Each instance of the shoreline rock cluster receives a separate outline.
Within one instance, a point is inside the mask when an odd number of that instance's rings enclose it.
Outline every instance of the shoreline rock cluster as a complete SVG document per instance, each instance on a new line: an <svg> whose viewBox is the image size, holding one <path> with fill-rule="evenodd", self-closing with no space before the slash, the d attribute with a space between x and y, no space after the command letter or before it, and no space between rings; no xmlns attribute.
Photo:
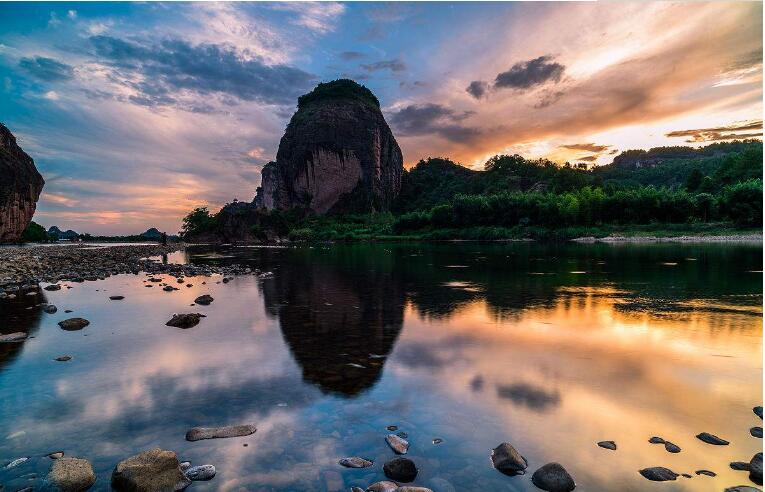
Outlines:
<svg viewBox="0 0 765 492"><path fill-rule="evenodd" d="M0 298L37 288L38 282L50 283L46 290L60 290L59 281L78 282L101 280L113 275L146 272L152 274L168 274L181 278L188 276L208 276L213 274L236 275L251 273L251 269L238 265L223 266L184 264L168 264L151 260L148 258L170 253L182 249L182 245L169 246L155 245L111 245L102 247L87 244L67 245L16 247L3 247L0 251Z"/></svg>

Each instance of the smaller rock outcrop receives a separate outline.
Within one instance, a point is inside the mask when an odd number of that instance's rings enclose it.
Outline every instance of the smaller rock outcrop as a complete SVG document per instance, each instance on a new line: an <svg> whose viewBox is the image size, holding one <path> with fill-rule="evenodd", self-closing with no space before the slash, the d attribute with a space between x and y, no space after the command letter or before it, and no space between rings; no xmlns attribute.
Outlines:
<svg viewBox="0 0 765 492"><path fill-rule="evenodd" d="M18 241L21 235L31 220L36 208L36 204L44 185L44 180L35 167L33 159L18 146L14 136L7 127L0 123L0 242L11 242Z"/></svg>
<svg viewBox="0 0 765 492"><path fill-rule="evenodd" d="M65 492L75 492L84 491L90 488L96 482L96 476L90 462L84 459L68 457L69 458L62 457L55 460L47 477L47 481L56 487L56 489Z"/></svg>

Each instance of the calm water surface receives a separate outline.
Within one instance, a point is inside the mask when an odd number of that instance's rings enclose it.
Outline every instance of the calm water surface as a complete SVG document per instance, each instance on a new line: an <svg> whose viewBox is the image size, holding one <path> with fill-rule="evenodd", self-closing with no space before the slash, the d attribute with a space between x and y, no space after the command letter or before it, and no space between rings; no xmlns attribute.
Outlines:
<svg viewBox="0 0 765 492"><path fill-rule="evenodd" d="M110 473L117 461L154 446L172 450L195 464L214 463L219 473L210 483L194 483L189 490L337 491L383 479L382 464L393 456L383 440L390 424L409 434L411 457L421 470L415 483L438 491L535 491L529 476L507 477L490 467L489 450L508 440L529 460L531 472L549 460L563 463L583 491L720 491L728 485L750 484L747 473L730 470L730 461L748 461L763 445L748 432L762 421L750 409L762 402L762 245L564 245L456 243L452 244L385 244L287 248L235 248L177 253L168 260L221 263L240 260L274 275L237 277L226 285L217 277L188 279L195 286L170 293L146 286L145 275L124 275L0 303L0 332L28 331L32 338L19 345L0 345L0 466L17 457L34 457L14 470L0 470L0 481L11 491L46 473L51 462L39 456L58 450L91 460L98 474L95 490L108 490ZM183 439L188 427L256 423L257 434L241 438L188 442ZM637 469L663 465L683 474L707 468L719 474L658 484L643 480ZM173 312L202 312L208 317L187 331L164 326ZM351 470L338 466L338 458L363 455L376 463L371 469ZM71 316L85 316L92 324L81 331L61 331L56 322ZM710 446L693 437L704 430L732 441L730 446ZM683 451L676 455L646 441L655 434L678 444ZM216 298L210 306L188 306L204 292ZM59 307L57 314L44 314L36 304L44 300ZM617 441L615 453L595 446L601 440ZM70 363L53 361L59 355L72 355ZM122 301L108 301L115 293L127 297Z"/></svg>

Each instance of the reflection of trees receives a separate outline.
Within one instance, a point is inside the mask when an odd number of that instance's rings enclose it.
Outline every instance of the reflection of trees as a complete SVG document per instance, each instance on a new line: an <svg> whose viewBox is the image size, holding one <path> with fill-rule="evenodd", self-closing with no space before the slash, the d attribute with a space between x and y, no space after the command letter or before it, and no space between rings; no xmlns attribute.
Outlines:
<svg viewBox="0 0 765 492"><path fill-rule="evenodd" d="M291 250L286 261L281 263L275 276L262 282L263 295L268 312L278 317L284 338L302 370L304 379L326 392L349 396L353 396L373 386L380 377L385 360L392 349L403 323L404 294L400 283L392 277L390 265L373 256L347 254L332 250L304 250Z"/></svg>
<svg viewBox="0 0 765 492"><path fill-rule="evenodd" d="M0 334L7 334L17 332L24 332L30 335L36 331L40 323L42 312L42 303L46 302L44 291L38 287L36 290L16 293L16 299L0 299ZM0 343L0 367L10 362L20 353L24 342L19 343ZM26 295L27 292L37 292L36 296Z"/></svg>
<svg viewBox="0 0 765 492"><path fill-rule="evenodd" d="M256 262L261 269L274 271L274 277L263 281L263 292L268 312L279 318L283 334L304 373L304 378L329 392L351 395L370 387L377 380L403 322L403 307L406 301L423 317L444 318L476 300L485 302L490 312L498 318L516 317L529 308L582 305L591 297L605 296L624 309L631 305L641 307L634 300L646 300L642 313L661 315L663 305L695 313L712 310L709 300L725 295L725 304L747 306L755 315L762 298L760 275L743 272L762 269L760 246L706 244L690 245L664 244L640 245L500 243L399 243L334 245L325 247L259 250Z"/></svg>

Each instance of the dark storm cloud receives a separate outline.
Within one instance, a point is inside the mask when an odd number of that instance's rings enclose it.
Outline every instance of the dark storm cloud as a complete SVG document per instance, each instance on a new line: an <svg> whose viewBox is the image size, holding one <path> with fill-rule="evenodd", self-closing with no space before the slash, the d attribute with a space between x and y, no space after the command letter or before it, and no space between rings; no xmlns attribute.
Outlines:
<svg viewBox="0 0 765 492"><path fill-rule="evenodd" d="M361 66L364 70L369 71L375 71L384 70L388 69L394 72L400 72L406 70L406 66L402 60L398 59L394 59L390 60L384 60L369 64L362 64Z"/></svg>
<svg viewBox="0 0 765 492"><path fill-rule="evenodd" d="M473 114L471 111L459 112L438 104L429 103L410 105L390 114L390 122L399 133L406 136L414 136L430 134L438 134L452 141L463 142L480 133L478 129L464 126L458 123Z"/></svg>
<svg viewBox="0 0 765 492"><path fill-rule="evenodd" d="M348 61L360 59L365 57L366 55L363 53L356 51L344 51L338 54L338 56L342 59Z"/></svg>
<svg viewBox="0 0 765 492"><path fill-rule="evenodd" d="M552 82L556 83L560 81L565 71L565 66L554 61L552 56L546 55L529 60L516 63L507 71L499 73L492 84L479 80L472 81L465 90L476 99L480 99L493 89L501 89L506 88L523 91ZM535 107L544 108L556 102L564 93L560 91L547 91L542 97Z"/></svg>
<svg viewBox="0 0 765 492"><path fill-rule="evenodd" d="M664 135L668 137L689 137L686 142L691 143L750 138L758 137L762 136L762 131L756 132L752 130L762 130L763 126L762 120L755 120L731 125L708 128L672 131ZM747 133L736 133L738 132L749 132Z"/></svg>
<svg viewBox="0 0 765 492"><path fill-rule="evenodd" d="M512 66L508 71L498 74L495 79L494 87L499 88L509 88L523 90L552 81L559 82L566 67L554 61L551 56L547 55L530 60L517 63Z"/></svg>
<svg viewBox="0 0 765 492"><path fill-rule="evenodd" d="M560 147L572 150L578 150L592 152L602 152L610 148L610 145L600 145L593 143L579 143L575 144L571 144L563 145Z"/></svg>
<svg viewBox="0 0 765 492"><path fill-rule="evenodd" d="M65 80L71 79L74 75L74 70L71 66L51 58L37 56L33 58L22 58L19 62L19 66L35 77L49 82Z"/></svg>
<svg viewBox="0 0 765 492"><path fill-rule="evenodd" d="M476 80L471 82L465 90L476 99L480 99L482 97L489 91L489 86L488 82Z"/></svg>
<svg viewBox="0 0 765 492"><path fill-rule="evenodd" d="M100 61L114 68L111 78L140 92L132 101L138 104L151 105L173 104L173 93L188 89L202 94L217 93L243 100L252 100L270 104L288 104L312 85L314 77L305 71L286 65L267 65L258 57L246 59L232 47L226 45L210 44L193 45L183 40L165 40L157 44L144 45L107 36L93 36L90 40ZM141 82L135 82L137 74Z"/></svg>

